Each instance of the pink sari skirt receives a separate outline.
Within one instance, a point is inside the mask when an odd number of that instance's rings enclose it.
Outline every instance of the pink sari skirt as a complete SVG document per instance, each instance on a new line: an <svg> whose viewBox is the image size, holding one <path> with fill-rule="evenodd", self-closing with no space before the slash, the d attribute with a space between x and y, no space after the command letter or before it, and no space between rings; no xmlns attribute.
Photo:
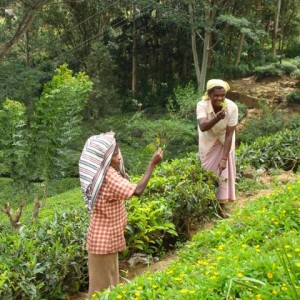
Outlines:
<svg viewBox="0 0 300 300"><path fill-rule="evenodd" d="M217 141L207 154L204 156L200 156L200 160L202 165L205 170L209 170L215 173L219 178L219 187L216 192L216 196L220 203L225 203L229 201L233 201L236 200L235 193L235 185L236 173L235 156L234 151L230 151L227 162L227 166L220 175L219 172L218 166L222 157L224 145L219 141Z"/></svg>

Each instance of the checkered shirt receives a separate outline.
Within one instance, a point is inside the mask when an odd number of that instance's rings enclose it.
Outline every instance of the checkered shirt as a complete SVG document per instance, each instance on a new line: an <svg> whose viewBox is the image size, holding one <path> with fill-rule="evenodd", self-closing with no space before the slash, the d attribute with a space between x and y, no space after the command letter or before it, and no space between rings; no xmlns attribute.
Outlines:
<svg viewBox="0 0 300 300"><path fill-rule="evenodd" d="M124 200L129 200L133 195L137 185L131 183L120 175L115 169L109 166L101 188L97 196L92 213L87 238L87 252L95 254L105 254L118 252L123 250L126 246L124 231L127 221L127 217Z"/></svg>

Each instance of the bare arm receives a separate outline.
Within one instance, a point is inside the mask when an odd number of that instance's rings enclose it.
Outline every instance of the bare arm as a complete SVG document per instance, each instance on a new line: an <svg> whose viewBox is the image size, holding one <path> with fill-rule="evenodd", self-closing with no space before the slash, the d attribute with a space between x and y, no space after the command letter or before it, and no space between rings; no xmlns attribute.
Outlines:
<svg viewBox="0 0 300 300"><path fill-rule="evenodd" d="M133 194L134 195L139 197L140 196L141 196L147 185L152 174L154 170L156 165L160 163L163 157L163 150L159 148L154 154L149 162L145 173L143 177L137 184L137 186Z"/></svg>
<svg viewBox="0 0 300 300"><path fill-rule="evenodd" d="M208 131L209 130L219 122L220 120L225 118L226 113L225 109L223 109L217 113L215 117L209 120L206 118L201 118L197 120L198 122L199 127L202 132Z"/></svg>

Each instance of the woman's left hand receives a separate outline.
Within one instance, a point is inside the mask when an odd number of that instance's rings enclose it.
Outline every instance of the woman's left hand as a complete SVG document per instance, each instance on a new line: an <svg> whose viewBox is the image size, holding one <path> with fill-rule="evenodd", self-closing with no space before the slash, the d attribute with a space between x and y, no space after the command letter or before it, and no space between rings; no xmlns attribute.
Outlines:
<svg viewBox="0 0 300 300"><path fill-rule="evenodd" d="M227 160L223 159L221 159L219 163L219 166L218 166L220 174L227 166Z"/></svg>

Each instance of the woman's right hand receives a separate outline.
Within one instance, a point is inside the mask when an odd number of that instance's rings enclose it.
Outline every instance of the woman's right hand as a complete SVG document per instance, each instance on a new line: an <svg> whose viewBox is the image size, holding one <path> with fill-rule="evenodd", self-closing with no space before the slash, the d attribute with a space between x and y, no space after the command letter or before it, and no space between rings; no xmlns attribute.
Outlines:
<svg viewBox="0 0 300 300"><path fill-rule="evenodd" d="M163 157L163 151L160 147L159 149L157 149L155 153L153 155L150 161L150 163L154 164L155 165L159 164L162 161Z"/></svg>
<svg viewBox="0 0 300 300"><path fill-rule="evenodd" d="M216 118L219 120L224 119L226 115L226 109L225 108L223 109L216 114Z"/></svg>

